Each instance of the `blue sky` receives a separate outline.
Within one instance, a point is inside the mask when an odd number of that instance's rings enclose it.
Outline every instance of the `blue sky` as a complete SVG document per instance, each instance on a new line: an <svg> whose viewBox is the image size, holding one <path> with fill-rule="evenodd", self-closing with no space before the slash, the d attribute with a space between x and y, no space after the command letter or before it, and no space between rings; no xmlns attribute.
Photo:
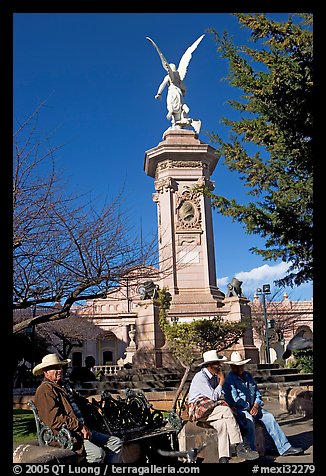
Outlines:
<svg viewBox="0 0 326 476"><path fill-rule="evenodd" d="M178 63L182 55L191 43L211 27L220 33L225 30L234 37L235 43L242 44L248 39L248 31L240 28L237 19L228 13L15 13L14 18L13 69L14 103L14 129L29 116L40 103L47 100L40 117L38 131L53 147L63 145L56 153L57 168L64 174L69 192L85 193L99 204L112 200L123 190L124 206L128 212L136 234L140 234L141 225L143 239L150 238L157 232L156 204L151 200L154 189L153 179L144 173L144 158L146 151L156 146L162 139L162 135L170 124L166 118L166 90L162 96L162 102L154 99L158 87L166 73L155 50L145 37L149 36L156 42L169 62ZM207 33L191 59L185 80L187 88L186 102L190 109L189 116L203 121L199 138L209 144L207 131L218 132L226 138L228 131L219 123L223 116L232 117L233 111L226 103L242 94L223 80L228 72L228 62L219 56L211 34ZM266 262L248 250L254 246L263 246L264 242L257 235L246 235L241 225L213 212L213 219L218 286L224 292L229 281L235 276L242 280L244 294L251 298L257 287L270 283L274 292L273 280L284 276L285 264L280 262ZM215 193L242 200L247 200L243 185L236 173L230 173L220 161L211 178L215 183ZM287 289L291 299L312 299L312 285L306 284L299 288ZM285 19L286 14L270 14L278 20Z"/></svg>

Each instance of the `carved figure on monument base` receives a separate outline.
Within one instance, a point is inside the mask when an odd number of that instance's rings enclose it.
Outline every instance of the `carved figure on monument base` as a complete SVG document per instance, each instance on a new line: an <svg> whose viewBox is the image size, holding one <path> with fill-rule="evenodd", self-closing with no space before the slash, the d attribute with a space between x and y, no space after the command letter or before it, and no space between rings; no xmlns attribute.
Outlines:
<svg viewBox="0 0 326 476"><path fill-rule="evenodd" d="M226 297L244 297L243 293L242 292L241 286L243 283L243 282L234 277L231 281L232 282L227 285L228 289L228 291Z"/></svg>
<svg viewBox="0 0 326 476"><path fill-rule="evenodd" d="M130 328L128 333L130 340L129 345L126 347L125 358L121 358L117 361L117 365L122 366L126 369L128 364L130 369L131 368L133 360L133 356L135 355L137 348L136 344L135 339L136 332L134 324L130 324Z"/></svg>
<svg viewBox="0 0 326 476"><path fill-rule="evenodd" d="M146 281L138 287L138 292L140 296L140 299L144 300L149 299L154 299L158 296L157 292L159 288L158 284L157 286L153 281Z"/></svg>

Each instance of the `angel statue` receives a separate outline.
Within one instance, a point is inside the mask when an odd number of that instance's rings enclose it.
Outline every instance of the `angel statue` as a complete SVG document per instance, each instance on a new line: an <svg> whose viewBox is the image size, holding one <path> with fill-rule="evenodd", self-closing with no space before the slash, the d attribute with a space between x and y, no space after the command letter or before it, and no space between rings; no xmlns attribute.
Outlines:
<svg viewBox="0 0 326 476"><path fill-rule="evenodd" d="M202 121L189 118L188 116L189 108L184 102L184 97L186 94L186 89L184 81L192 54L202 40L205 35L202 35L189 47L183 55L177 69L175 64L166 62L167 61L158 47L151 38L146 37L156 49L160 57L163 67L168 73L164 78L158 89L155 99L161 99L161 95L166 85L168 85L167 102L167 109L168 111L167 118L172 124L171 129L183 128L189 126L193 127L196 133L199 133Z"/></svg>

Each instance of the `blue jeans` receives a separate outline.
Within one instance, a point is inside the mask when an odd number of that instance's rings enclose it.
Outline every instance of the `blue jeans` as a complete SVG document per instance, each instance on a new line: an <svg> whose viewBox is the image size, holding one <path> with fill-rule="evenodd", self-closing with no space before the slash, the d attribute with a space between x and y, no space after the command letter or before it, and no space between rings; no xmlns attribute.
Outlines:
<svg viewBox="0 0 326 476"><path fill-rule="evenodd" d="M91 435L89 440L84 440L84 445L86 453L86 458L88 463L105 463L109 464L120 463L122 462L122 450L115 452L110 450L106 451L102 448L108 443L109 435L99 432L95 431L91 431Z"/></svg>
<svg viewBox="0 0 326 476"><path fill-rule="evenodd" d="M258 414L254 417L247 411L237 410L237 418L240 428L245 429L246 433L246 439L251 449L256 451L255 430L255 420L263 424L267 432L272 438L279 453L281 455L291 447L291 445L288 440L286 436L272 414L264 409L259 409Z"/></svg>

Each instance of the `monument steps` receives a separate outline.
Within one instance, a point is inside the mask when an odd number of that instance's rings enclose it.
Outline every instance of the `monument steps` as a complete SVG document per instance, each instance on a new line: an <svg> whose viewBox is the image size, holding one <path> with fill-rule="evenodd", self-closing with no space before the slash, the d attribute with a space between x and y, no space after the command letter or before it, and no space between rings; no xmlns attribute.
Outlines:
<svg viewBox="0 0 326 476"><path fill-rule="evenodd" d="M255 379L257 383L271 382L277 383L275 382L291 382L295 381L308 380L313 378L313 374L309 373L305 374L301 373L283 373L285 374L280 373L282 374L265 375L261 375L255 376Z"/></svg>
<svg viewBox="0 0 326 476"><path fill-rule="evenodd" d="M106 388L110 387L111 388L123 389L130 388L136 388L143 389L144 385L150 388L166 389L168 387L177 388L180 382L180 379L167 379L163 381L158 381L150 378L143 381L112 381L103 386ZM99 387L96 383L93 386Z"/></svg>
<svg viewBox="0 0 326 476"><path fill-rule="evenodd" d="M76 386L76 389L85 396L99 396L103 390L109 391L114 396L118 396L125 397L126 388L139 389L145 392L149 401L154 401L156 407L162 404L162 408L170 405L182 379L184 371L179 368L139 369L135 368L133 369L126 369L119 371L117 375L106 377L103 381L85 382L83 386ZM280 368L277 364L247 364L246 367L257 380L258 387L265 401L270 401L279 398L280 392L286 392L292 388L303 387L311 389L313 386L313 374L305 373L299 373L297 369ZM19 407L24 408L25 403L34 395L36 389L14 389L14 407ZM195 367L189 374L183 389L183 394L188 390L193 375L198 371ZM228 371L227 365L224 371Z"/></svg>
<svg viewBox="0 0 326 476"><path fill-rule="evenodd" d="M296 374L298 373L298 369L292 368L273 368L269 369L268 368L264 369L258 369L254 371L256 377L262 375L267 375L265 374L272 375L279 375L292 374Z"/></svg>
<svg viewBox="0 0 326 476"><path fill-rule="evenodd" d="M117 375L108 377L104 380L100 382L88 382L79 391L86 395L91 395L106 390L113 394L117 394L124 395L126 388L139 389L145 392L176 392L183 377L183 369L171 369L166 368L152 369L143 369L133 368L119 371ZM273 398L278 397L280 389L296 386L313 386L313 374L309 373L299 373L298 369L283 368L276 364L247 364L246 368L255 378L264 399ZM197 367L189 372L183 391L187 391L194 375L197 371ZM227 366L224 371L228 372Z"/></svg>
<svg viewBox="0 0 326 476"><path fill-rule="evenodd" d="M302 379L302 380L283 382L271 382L259 383L258 386L264 400L269 400L278 399L281 391L288 390L292 388L301 387L305 387L309 388L313 387L313 379Z"/></svg>

